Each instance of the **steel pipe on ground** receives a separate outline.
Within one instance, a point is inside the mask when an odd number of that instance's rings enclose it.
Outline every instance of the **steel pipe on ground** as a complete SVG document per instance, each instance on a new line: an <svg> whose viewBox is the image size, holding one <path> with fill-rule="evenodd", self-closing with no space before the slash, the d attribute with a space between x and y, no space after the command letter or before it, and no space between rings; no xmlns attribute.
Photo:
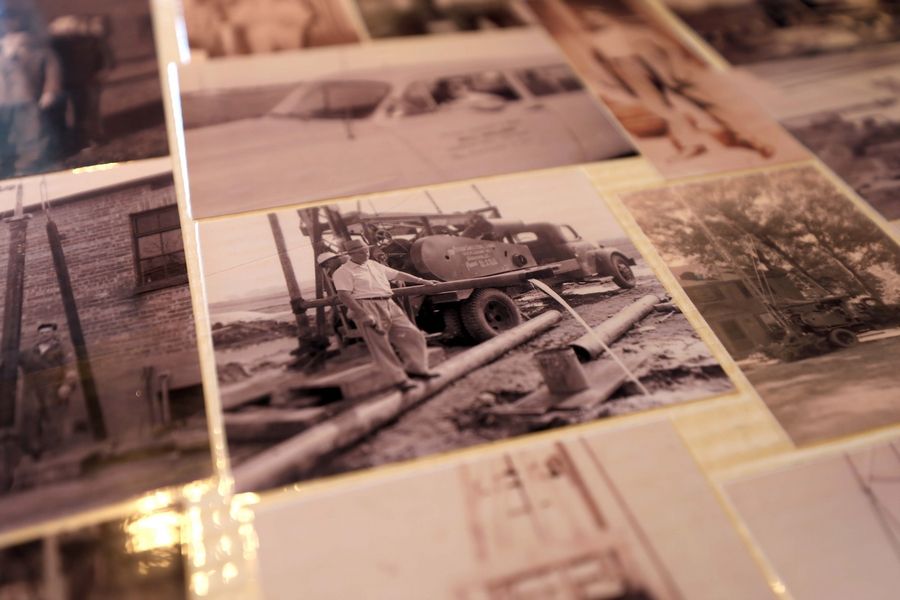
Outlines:
<svg viewBox="0 0 900 600"><path fill-rule="evenodd" d="M649 314L660 301L656 295L646 295L593 329L594 334L586 334L570 344L578 357L583 362L594 359L604 352L603 344L609 345L620 337L637 322ZM604 342L601 344L598 338Z"/></svg>
<svg viewBox="0 0 900 600"><path fill-rule="evenodd" d="M240 492L264 490L299 477L317 464L324 456L347 447L383 426L461 377L499 357L509 350L521 344L556 324L561 318L561 312L552 310L444 362L435 369L441 376L428 381L405 393L397 392L369 400L345 411L331 419L262 452L234 468L235 489Z"/></svg>

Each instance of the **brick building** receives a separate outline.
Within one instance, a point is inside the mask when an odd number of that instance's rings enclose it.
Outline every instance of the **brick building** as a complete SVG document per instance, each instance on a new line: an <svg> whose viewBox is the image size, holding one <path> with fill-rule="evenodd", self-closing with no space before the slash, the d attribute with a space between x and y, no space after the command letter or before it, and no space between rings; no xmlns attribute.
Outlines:
<svg viewBox="0 0 900 600"><path fill-rule="evenodd" d="M166 173L51 201L49 212L59 230L103 412L110 436L118 439L146 430L163 419L163 407L170 408L174 422L203 413L203 404L199 362L181 233L171 174ZM37 204L25 208L28 215L21 349L29 348L36 342L36 326L43 322L56 322L59 327L59 336L69 357L75 359L46 232L47 214ZM70 405L76 423L85 421L84 403L79 392ZM0 223L0 248L8 253L9 227ZM0 290L6 286L6 260L0 260Z"/></svg>

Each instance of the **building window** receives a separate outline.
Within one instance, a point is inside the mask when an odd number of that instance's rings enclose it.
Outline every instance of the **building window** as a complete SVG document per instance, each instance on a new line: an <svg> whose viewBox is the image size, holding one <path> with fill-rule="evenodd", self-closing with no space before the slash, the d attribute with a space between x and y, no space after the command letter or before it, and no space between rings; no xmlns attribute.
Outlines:
<svg viewBox="0 0 900 600"><path fill-rule="evenodd" d="M131 215L134 242L136 271L138 291L145 291L184 283L188 280L183 243L177 206L172 205L161 208Z"/></svg>

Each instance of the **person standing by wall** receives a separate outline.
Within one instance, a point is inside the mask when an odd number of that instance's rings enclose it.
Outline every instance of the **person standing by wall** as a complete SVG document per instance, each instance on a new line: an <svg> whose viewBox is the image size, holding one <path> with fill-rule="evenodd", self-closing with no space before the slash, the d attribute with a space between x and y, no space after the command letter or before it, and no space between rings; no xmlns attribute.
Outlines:
<svg viewBox="0 0 900 600"><path fill-rule="evenodd" d="M21 10L0 6L0 179L30 174L46 169L49 164L49 153L55 142L45 120L46 115L62 98L62 80L58 59L50 46L40 41L31 26L27 13Z"/></svg>

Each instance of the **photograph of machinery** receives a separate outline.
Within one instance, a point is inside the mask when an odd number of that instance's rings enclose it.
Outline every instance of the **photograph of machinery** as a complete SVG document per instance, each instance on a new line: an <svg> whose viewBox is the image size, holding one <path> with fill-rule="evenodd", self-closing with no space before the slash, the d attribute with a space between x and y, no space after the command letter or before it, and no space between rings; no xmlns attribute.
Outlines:
<svg viewBox="0 0 900 600"><path fill-rule="evenodd" d="M858 51L754 64L741 70L741 83L784 126L888 220L900 219L900 44L889 44Z"/></svg>
<svg viewBox="0 0 900 600"><path fill-rule="evenodd" d="M581 171L569 170L419 190L318 207L203 222L200 226L200 243L227 436L238 488L245 491L398 461L550 428L724 394L733 389L729 380Z"/></svg>
<svg viewBox="0 0 900 600"><path fill-rule="evenodd" d="M729 62L736 65L857 50L887 42L900 41L900 5L894 0L663 0L667 5Z"/></svg>
<svg viewBox="0 0 900 600"><path fill-rule="evenodd" d="M183 242L170 165L162 160L161 169L136 176L131 167L80 174L65 173L8 184L0 188L0 203L5 209L0 227L0 246L6 253L0 283L3 311L0 374L0 531L72 514L107 504L128 500L153 489L186 483L212 475L212 461Z"/></svg>
<svg viewBox="0 0 900 600"><path fill-rule="evenodd" d="M124 518L81 526L76 529L56 532L0 549L0 600L167 600L188 600L188 585L183 547L182 515L175 507L159 507L151 510L142 510Z"/></svg>
<svg viewBox="0 0 900 600"><path fill-rule="evenodd" d="M521 28L487 33L421 37L268 56L251 61L219 60L181 66L180 77L191 210L196 218L457 180L465 178L604 160L634 154L630 143L577 79L552 41L541 30Z"/></svg>
<svg viewBox="0 0 900 600"><path fill-rule="evenodd" d="M634 0L529 0L528 5L557 42L589 88L611 111L633 138L639 151L666 177L681 177L772 165L808 158L806 150L721 72L713 68L679 40L671 28L648 3Z"/></svg>
<svg viewBox="0 0 900 600"><path fill-rule="evenodd" d="M755 474L727 483L724 487L728 499L792 597L798 600L813 600L854 597L875 600L892 600L900 586L900 439L893 440L820 457L795 460L794 464L757 470Z"/></svg>
<svg viewBox="0 0 900 600"><path fill-rule="evenodd" d="M395 474L376 483L346 485L317 496L285 494L255 508L255 524L260 543L259 580L265 598L334 598L486 600L556 599L561 600L766 600L773 598L766 581L701 472L669 421L658 421L536 442L500 451L489 448L477 457L414 473ZM296 544L296 539L315 539L315 544Z"/></svg>
<svg viewBox="0 0 900 600"><path fill-rule="evenodd" d="M0 65L3 84L0 100L2 139L0 143L0 179L101 164L164 156L168 151L161 87L148 0L7 0L0 7Z"/></svg>
<svg viewBox="0 0 900 600"><path fill-rule="evenodd" d="M900 406L896 401L900 377L895 366L900 344L900 246L814 166L740 175L625 194L621 198L678 278L681 285L791 438L798 444L808 444L900 422Z"/></svg>

